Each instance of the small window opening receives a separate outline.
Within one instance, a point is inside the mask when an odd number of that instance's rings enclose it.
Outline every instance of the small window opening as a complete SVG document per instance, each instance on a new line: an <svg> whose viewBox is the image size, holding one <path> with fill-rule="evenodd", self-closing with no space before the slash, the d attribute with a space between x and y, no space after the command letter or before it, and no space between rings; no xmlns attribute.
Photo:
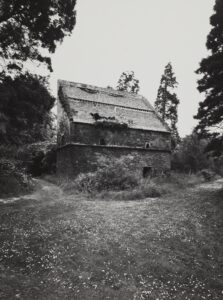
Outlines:
<svg viewBox="0 0 223 300"><path fill-rule="evenodd" d="M147 142L145 144L145 149L149 149L150 148L150 144L151 143Z"/></svg>
<svg viewBox="0 0 223 300"><path fill-rule="evenodd" d="M146 178L152 175L152 167L144 167L143 170L143 177Z"/></svg>
<svg viewBox="0 0 223 300"><path fill-rule="evenodd" d="M101 138L99 142L100 145L106 145L105 139L103 138Z"/></svg>

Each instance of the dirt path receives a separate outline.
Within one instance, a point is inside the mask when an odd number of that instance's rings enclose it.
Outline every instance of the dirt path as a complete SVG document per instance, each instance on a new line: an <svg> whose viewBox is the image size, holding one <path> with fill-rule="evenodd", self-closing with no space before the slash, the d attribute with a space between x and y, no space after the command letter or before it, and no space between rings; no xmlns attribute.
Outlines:
<svg viewBox="0 0 223 300"><path fill-rule="evenodd" d="M222 178L220 179L216 180L212 182L208 182L201 184L197 185L196 188L198 190L210 190L208 191L215 190L219 190L223 188L223 180Z"/></svg>
<svg viewBox="0 0 223 300"><path fill-rule="evenodd" d="M3 199L0 199L0 203L7 204L16 202L22 200L40 200L44 197L45 198L53 199L52 198L55 200L58 199L63 198L63 193L62 189L54 184L49 182L45 180L39 179L33 179L36 187L34 192L30 194L20 196L16 197L11 197Z"/></svg>
<svg viewBox="0 0 223 300"><path fill-rule="evenodd" d="M41 200L43 197L46 198L57 200L62 200L65 198L69 198L65 195L60 187L54 184L42 179L33 179L35 180L36 188L34 192L30 194L24 195L17 197L12 197L4 199L0 199L0 203L6 204L9 203L13 203L20 200ZM223 186L223 178L210 182L199 184L192 189L195 191L206 190L211 191L216 190L220 190ZM150 200L154 201L154 197Z"/></svg>

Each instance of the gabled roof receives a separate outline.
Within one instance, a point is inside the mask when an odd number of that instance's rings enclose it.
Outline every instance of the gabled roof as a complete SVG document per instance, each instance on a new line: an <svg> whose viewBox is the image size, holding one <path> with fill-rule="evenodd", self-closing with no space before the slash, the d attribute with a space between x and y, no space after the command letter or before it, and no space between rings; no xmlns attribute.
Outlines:
<svg viewBox="0 0 223 300"><path fill-rule="evenodd" d="M66 81L62 80L58 80L58 97L61 102L66 102L66 105L63 105L70 118L77 122L88 123L92 123L95 121L92 117L92 113L100 112L102 107L106 107L103 111L103 117L113 117L121 122L127 123L130 128L169 132L169 129L165 123L161 120L152 106L147 99L140 95L126 92L118 91L112 88L103 88L85 84ZM83 103L87 104L86 107L83 111Z"/></svg>

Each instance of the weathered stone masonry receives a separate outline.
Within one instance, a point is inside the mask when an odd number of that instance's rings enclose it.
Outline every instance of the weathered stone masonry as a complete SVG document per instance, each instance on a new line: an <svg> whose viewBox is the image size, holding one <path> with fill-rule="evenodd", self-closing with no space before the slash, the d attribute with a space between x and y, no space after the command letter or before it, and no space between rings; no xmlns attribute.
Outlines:
<svg viewBox="0 0 223 300"><path fill-rule="evenodd" d="M79 173L83 173L96 170L98 165L98 158L103 156L107 158L118 158L122 156L130 155L132 156L134 167L131 169L139 174L143 174L143 168L148 166L153 168L159 171L165 170L169 170L170 166L169 162L170 160L170 151L149 150L141 148L137 149L131 148L117 147L113 146L113 147L85 145L74 145L70 144L62 147L58 150L58 164L59 174L62 176L68 176L70 177L78 175Z"/></svg>
<svg viewBox="0 0 223 300"><path fill-rule="evenodd" d="M103 157L113 159L128 155L132 157L132 163L130 167L139 174L143 174L143 170L148 167L158 171L170 170L170 133L165 124L163 124L152 107L146 99L141 96L121 92L110 89L104 89L87 85L67 82L65 81L59 81L58 90L58 156L57 165L58 175L72 177L84 172L95 171L98 166L98 160ZM95 113L100 121L94 119ZM121 124L125 126L117 126Z"/></svg>
<svg viewBox="0 0 223 300"><path fill-rule="evenodd" d="M139 147L144 148L148 142L151 149L157 149L170 150L169 146L169 134L164 132L147 131L139 129L120 129L98 128L91 124L75 123L71 123L71 140L73 143L77 143L95 145L99 145L100 139L104 139L106 145L113 145L135 147Z"/></svg>

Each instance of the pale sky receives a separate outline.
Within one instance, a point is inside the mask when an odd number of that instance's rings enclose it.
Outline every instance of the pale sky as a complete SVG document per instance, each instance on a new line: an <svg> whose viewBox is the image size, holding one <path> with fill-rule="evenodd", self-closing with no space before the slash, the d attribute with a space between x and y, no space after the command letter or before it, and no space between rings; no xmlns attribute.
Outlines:
<svg viewBox="0 0 223 300"><path fill-rule="evenodd" d="M54 71L51 75L51 89L55 95L57 80L61 79L104 87L109 85L115 87L120 76L123 71L133 70L140 83L140 94L144 96L153 104L156 98L161 76L164 70L165 65L171 61L179 86L176 92L180 100L178 128L181 136L189 134L196 123L192 116L197 112L198 103L204 98L196 89L198 76L193 72L198 68L200 60L208 54L205 46L207 34L210 30L209 18L213 13L214 0L93 0L77 0L77 23L71 36L66 38L56 51L52 58L52 63Z"/></svg>

